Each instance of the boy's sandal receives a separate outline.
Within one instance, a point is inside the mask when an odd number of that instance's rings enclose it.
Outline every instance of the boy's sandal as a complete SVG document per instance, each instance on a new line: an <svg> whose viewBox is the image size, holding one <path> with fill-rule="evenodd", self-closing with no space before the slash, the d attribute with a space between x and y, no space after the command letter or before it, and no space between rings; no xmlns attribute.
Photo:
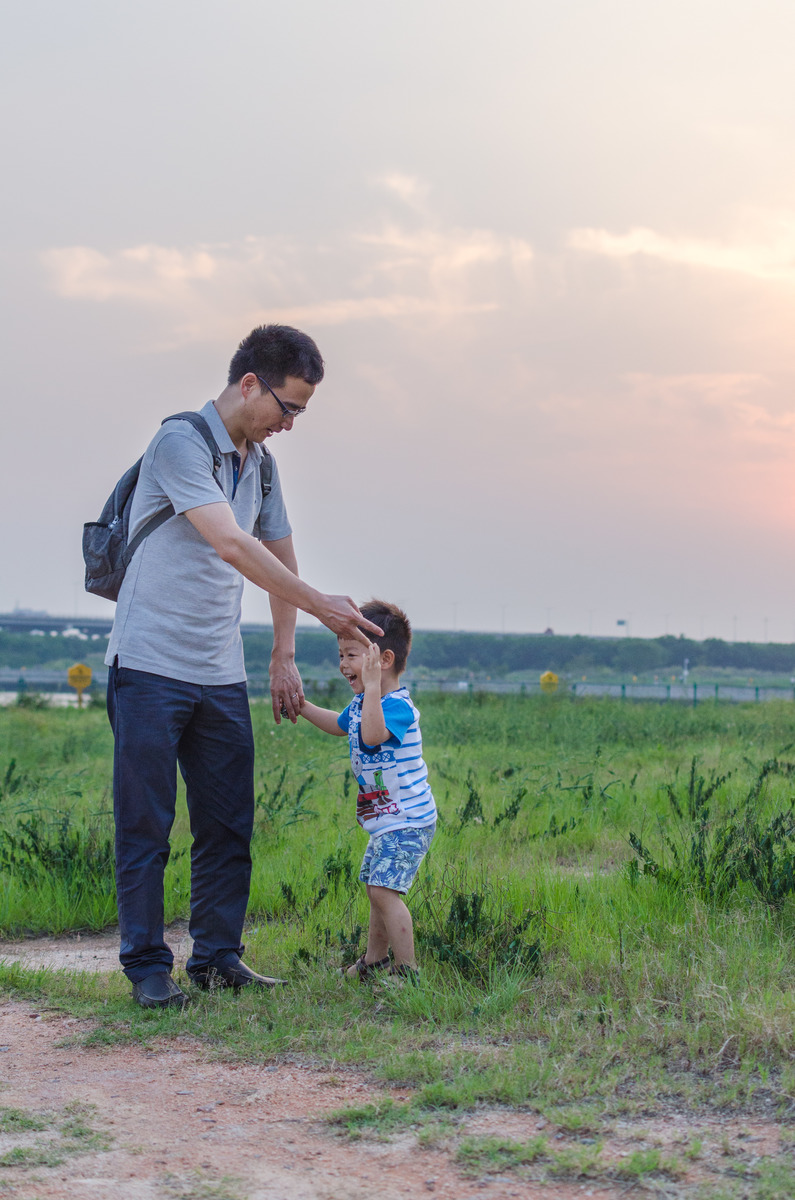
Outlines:
<svg viewBox="0 0 795 1200"><path fill-rule="evenodd" d="M378 972L387 970L390 966L390 959L388 955L383 959L375 961L371 963L366 963L366 953L360 956L355 963L348 967L343 969L343 974L348 977L357 978L359 982L367 982L375 977Z"/></svg>
<svg viewBox="0 0 795 1200"><path fill-rule="evenodd" d="M394 984L401 986L404 981L417 985L420 981L420 972L418 968L410 966L409 964L404 963L392 966L387 973L387 979L396 983Z"/></svg>

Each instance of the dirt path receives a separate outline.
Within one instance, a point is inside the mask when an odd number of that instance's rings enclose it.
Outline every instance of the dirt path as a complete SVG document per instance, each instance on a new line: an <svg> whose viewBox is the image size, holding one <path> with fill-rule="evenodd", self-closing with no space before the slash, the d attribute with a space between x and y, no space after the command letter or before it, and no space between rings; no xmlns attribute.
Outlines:
<svg viewBox="0 0 795 1200"><path fill-rule="evenodd" d="M426 1195L451 1200L477 1196L531 1200L615 1200L637 1191L628 1179L618 1182L594 1177L537 1183L512 1173L464 1177L454 1157L462 1135L531 1141L542 1130L557 1154L581 1154L589 1141L543 1123L536 1114L504 1110L479 1111L464 1118L454 1137L435 1147L421 1149L413 1131L389 1141L351 1141L321 1119L330 1111L373 1098L374 1086L355 1072L315 1070L297 1061L278 1066L207 1061L200 1045L165 1043L150 1049L117 1045L105 1050L68 1043L89 1026L56 1011L10 1000L0 1001L0 1194L34 1200L93 1197L97 1200L360 1200L401 1200ZM638 1153L659 1153L679 1163L677 1172L649 1181L657 1195L686 1196L705 1184L741 1172L782 1149L781 1128L773 1122L669 1115L663 1120L613 1124L605 1138L600 1161L618 1169ZM0 959L84 970L116 970L118 941L111 935L0 945ZM692 1161L680 1151L696 1139L703 1145ZM409 1097L404 1089L383 1092L399 1101Z"/></svg>

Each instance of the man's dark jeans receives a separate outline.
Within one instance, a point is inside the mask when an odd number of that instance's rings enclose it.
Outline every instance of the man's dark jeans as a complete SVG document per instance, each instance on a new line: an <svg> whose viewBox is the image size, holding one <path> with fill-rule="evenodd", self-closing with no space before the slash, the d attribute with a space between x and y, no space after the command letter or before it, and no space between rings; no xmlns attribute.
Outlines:
<svg viewBox="0 0 795 1200"><path fill-rule="evenodd" d="M254 749L246 683L224 686L201 686L114 665L109 669L108 712L115 739L114 768L114 812L116 824L116 874L122 965L129 980L139 982L154 971L173 968L173 954L164 940L164 870L169 857L169 837L175 813L178 764L185 781L192 837L190 933L194 941L188 972L214 966L243 952L240 942L249 893L251 869L250 845L254 807L253 775Z"/></svg>

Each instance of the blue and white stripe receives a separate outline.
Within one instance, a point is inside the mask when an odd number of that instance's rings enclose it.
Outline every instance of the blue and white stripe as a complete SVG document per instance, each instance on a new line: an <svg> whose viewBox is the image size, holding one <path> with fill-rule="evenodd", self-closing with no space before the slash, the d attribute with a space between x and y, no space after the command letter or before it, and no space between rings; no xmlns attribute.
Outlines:
<svg viewBox="0 0 795 1200"><path fill-rule="evenodd" d="M422 742L419 724L420 713L413 704L407 688L401 687L381 698L382 708L390 739L378 747L368 747L362 742L360 733L363 693L356 695L339 720L340 726L348 731L353 772L361 787L369 790L375 769L380 769L381 778L390 781L396 778L399 790L398 796L393 796L394 788L390 782L390 799L396 799L398 811L385 812L360 822L370 834L379 834L405 827L418 828L434 824L437 818L436 804L428 781L428 771L422 755Z"/></svg>

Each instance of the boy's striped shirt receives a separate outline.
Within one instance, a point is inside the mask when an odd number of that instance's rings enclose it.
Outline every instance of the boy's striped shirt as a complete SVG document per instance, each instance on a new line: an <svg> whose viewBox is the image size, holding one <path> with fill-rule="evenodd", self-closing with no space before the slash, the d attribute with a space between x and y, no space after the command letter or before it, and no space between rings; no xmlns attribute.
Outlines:
<svg viewBox="0 0 795 1200"><path fill-rule="evenodd" d="M421 827L433 824L438 817L429 781L427 767L422 757L422 744L419 723L419 712L412 703L408 690L403 686L381 698L381 702L385 723L390 736L381 746L368 747L361 741L361 712L364 693L357 694L338 719L339 727L348 733L352 770L360 786L357 800L357 818L367 832L377 834L404 827Z"/></svg>

